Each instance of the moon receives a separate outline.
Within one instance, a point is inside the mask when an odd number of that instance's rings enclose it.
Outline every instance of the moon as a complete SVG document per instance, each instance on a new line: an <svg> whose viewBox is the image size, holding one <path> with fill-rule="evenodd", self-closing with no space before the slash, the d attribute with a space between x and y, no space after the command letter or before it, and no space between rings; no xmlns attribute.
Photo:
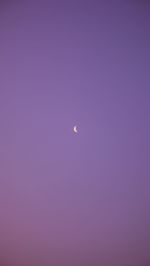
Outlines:
<svg viewBox="0 0 150 266"><path fill-rule="evenodd" d="M74 133L78 133L77 126L76 127L75 125L73 129Z"/></svg>

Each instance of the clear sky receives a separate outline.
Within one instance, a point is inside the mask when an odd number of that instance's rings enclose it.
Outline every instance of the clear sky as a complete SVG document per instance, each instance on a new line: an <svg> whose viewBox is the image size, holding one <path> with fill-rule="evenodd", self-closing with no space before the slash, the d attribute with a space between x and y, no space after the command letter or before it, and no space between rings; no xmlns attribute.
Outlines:
<svg viewBox="0 0 150 266"><path fill-rule="evenodd" d="M150 1L116 1L84 0L68 1L62 0L38 1L0 1L0 147L0 264L36 266L40 265L69 266L114 266L150 266L150 256L149 252L150 242ZM73 132L74 124L78 126L78 135Z"/></svg>

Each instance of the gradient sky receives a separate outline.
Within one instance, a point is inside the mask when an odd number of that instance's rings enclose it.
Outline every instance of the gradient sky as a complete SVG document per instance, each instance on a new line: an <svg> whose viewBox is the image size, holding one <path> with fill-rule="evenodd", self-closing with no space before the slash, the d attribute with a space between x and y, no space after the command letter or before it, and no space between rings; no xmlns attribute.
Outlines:
<svg viewBox="0 0 150 266"><path fill-rule="evenodd" d="M117 1L83 0L69 1L62 0L38 1L29 1L0 1L0 8L0 173L0 265L5 265L82 266L150 266L150 117L150 1ZM78 134L73 134L73 127L76 123L78 127Z"/></svg>

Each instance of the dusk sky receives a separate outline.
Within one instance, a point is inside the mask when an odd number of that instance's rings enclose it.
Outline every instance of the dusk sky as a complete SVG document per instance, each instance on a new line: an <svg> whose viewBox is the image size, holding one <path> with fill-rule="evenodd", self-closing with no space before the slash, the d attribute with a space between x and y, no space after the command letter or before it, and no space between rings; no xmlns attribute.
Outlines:
<svg viewBox="0 0 150 266"><path fill-rule="evenodd" d="M150 0L114 0L110 1L92 0L67 0L15 1L0 1L0 265L29 266L150 266L150 260ZM77 124L78 134L74 133L72 128Z"/></svg>

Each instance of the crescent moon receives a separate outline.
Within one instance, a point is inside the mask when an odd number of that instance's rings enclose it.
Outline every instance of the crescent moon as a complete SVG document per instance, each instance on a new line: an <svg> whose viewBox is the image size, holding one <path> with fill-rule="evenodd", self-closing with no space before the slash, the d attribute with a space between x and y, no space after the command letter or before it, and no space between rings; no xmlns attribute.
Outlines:
<svg viewBox="0 0 150 266"><path fill-rule="evenodd" d="M74 126L73 131L76 133L78 133L77 126Z"/></svg>

